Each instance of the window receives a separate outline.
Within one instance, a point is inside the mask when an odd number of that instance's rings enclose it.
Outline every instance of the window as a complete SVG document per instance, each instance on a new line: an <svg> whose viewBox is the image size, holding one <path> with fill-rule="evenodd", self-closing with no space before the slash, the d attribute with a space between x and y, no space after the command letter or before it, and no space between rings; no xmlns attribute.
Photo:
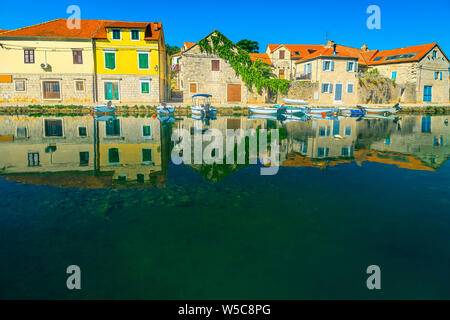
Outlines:
<svg viewBox="0 0 450 320"><path fill-rule="evenodd" d="M197 91L197 84L195 83L190 83L190 92L192 93L196 93Z"/></svg>
<svg viewBox="0 0 450 320"><path fill-rule="evenodd" d="M63 136L62 124L62 120L44 120L45 124L45 136L48 137L59 137Z"/></svg>
<svg viewBox="0 0 450 320"><path fill-rule="evenodd" d="M285 79L285 70L283 69L279 69L279 78L281 79Z"/></svg>
<svg viewBox="0 0 450 320"><path fill-rule="evenodd" d="M434 50L432 55L433 57L434 60L437 56L437 52L438 51Z"/></svg>
<svg viewBox="0 0 450 320"><path fill-rule="evenodd" d="M139 69L149 69L149 53L138 53L138 65Z"/></svg>
<svg viewBox="0 0 450 320"><path fill-rule="evenodd" d="M329 153L329 148L327 148L319 147L318 150L318 157L327 157Z"/></svg>
<svg viewBox="0 0 450 320"><path fill-rule="evenodd" d="M334 71L334 61L326 60L324 60L323 63L323 71Z"/></svg>
<svg viewBox="0 0 450 320"><path fill-rule="evenodd" d="M142 130L142 136L145 137L151 137L151 126L149 125L143 125Z"/></svg>
<svg viewBox="0 0 450 320"><path fill-rule="evenodd" d="M119 29L113 29L112 32L112 39L115 40L121 40L121 30Z"/></svg>
<svg viewBox="0 0 450 320"><path fill-rule="evenodd" d="M440 80L442 80L442 72L440 72Z"/></svg>
<svg viewBox="0 0 450 320"><path fill-rule="evenodd" d="M40 165L39 153L35 152L29 152L28 155L28 165L29 167L38 166Z"/></svg>
<svg viewBox="0 0 450 320"><path fill-rule="evenodd" d="M352 61L351 62L347 62L347 72L356 72L356 63Z"/></svg>
<svg viewBox="0 0 450 320"><path fill-rule="evenodd" d="M118 148L112 148L108 149L108 163L113 164L115 164L120 163L119 150Z"/></svg>
<svg viewBox="0 0 450 320"><path fill-rule="evenodd" d="M391 145L391 138L389 137L387 138L385 138L385 145L389 145L387 146Z"/></svg>
<svg viewBox="0 0 450 320"><path fill-rule="evenodd" d="M351 94L354 93L354 84L352 83L348 83L347 86L347 93Z"/></svg>
<svg viewBox="0 0 450 320"><path fill-rule="evenodd" d="M332 131L333 136L335 135L339 135L340 133L340 120L333 120L333 133Z"/></svg>
<svg viewBox="0 0 450 320"><path fill-rule="evenodd" d="M120 120L118 119L113 119L115 120L107 121L106 124L106 136L120 136Z"/></svg>
<svg viewBox="0 0 450 320"><path fill-rule="evenodd" d="M137 41L140 40L140 31L138 30L131 30L131 40Z"/></svg>
<svg viewBox="0 0 450 320"><path fill-rule="evenodd" d="M422 133L431 133L431 117L429 116L425 116L427 117L422 117L422 121L421 130Z"/></svg>
<svg viewBox="0 0 450 320"><path fill-rule="evenodd" d="M17 130L17 137L24 138L28 137L27 136L27 128L25 127L18 127Z"/></svg>
<svg viewBox="0 0 450 320"><path fill-rule="evenodd" d="M24 52L24 63L29 64L34 64L35 62L35 56L34 49L25 49Z"/></svg>
<svg viewBox="0 0 450 320"><path fill-rule="evenodd" d="M286 51L283 50L279 51L279 59L285 59L285 52Z"/></svg>
<svg viewBox="0 0 450 320"><path fill-rule="evenodd" d="M82 51L83 50L73 50L73 64L83 64Z"/></svg>
<svg viewBox="0 0 450 320"><path fill-rule="evenodd" d="M391 74L391 79L393 80L397 79L397 71L393 71Z"/></svg>
<svg viewBox="0 0 450 320"><path fill-rule="evenodd" d="M75 87L76 91L81 92L79 91L84 91L84 80L76 80L75 83Z"/></svg>
<svg viewBox="0 0 450 320"><path fill-rule="evenodd" d="M319 136L329 136L330 134L330 126L320 126L319 129Z"/></svg>
<svg viewBox="0 0 450 320"><path fill-rule="evenodd" d="M220 71L220 61L218 60L211 60L212 65L212 69L210 70L215 71Z"/></svg>
<svg viewBox="0 0 450 320"><path fill-rule="evenodd" d="M305 63L304 69L304 73L306 74L310 74L312 71L312 65L311 63L307 63L306 65Z"/></svg>
<svg viewBox="0 0 450 320"><path fill-rule="evenodd" d="M136 177L138 182L140 183L144 183L145 181L145 175L143 174L137 174L137 175Z"/></svg>
<svg viewBox="0 0 450 320"><path fill-rule="evenodd" d="M79 152L80 164L80 166L88 166L89 164L89 152Z"/></svg>
<svg viewBox="0 0 450 320"><path fill-rule="evenodd" d="M140 85L141 83L141 94L146 95L150 94L150 80L141 80Z"/></svg>
<svg viewBox="0 0 450 320"><path fill-rule="evenodd" d="M333 84L329 83L323 83L322 86L322 93L332 93L333 91Z"/></svg>
<svg viewBox="0 0 450 320"><path fill-rule="evenodd" d="M105 96L105 100L119 100L119 85L117 81L109 81L104 83Z"/></svg>
<svg viewBox="0 0 450 320"><path fill-rule="evenodd" d="M437 80L438 78L438 76L439 72L435 72L434 79Z"/></svg>
<svg viewBox="0 0 450 320"><path fill-rule="evenodd" d="M78 127L78 135L81 137L86 137L87 135L87 128L85 127Z"/></svg>
<svg viewBox="0 0 450 320"><path fill-rule="evenodd" d="M145 163L151 163L152 161L152 149L142 149L142 162Z"/></svg>
<svg viewBox="0 0 450 320"><path fill-rule="evenodd" d="M350 136L352 133L352 127L350 126L346 126L345 129L345 136Z"/></svg>
<svg viewBox="0 0 450 320"><path fill-rule="evenodd" d="M353 156L353 147L351 146L345 146L347 147L342 147L341 151L341 155L345 157L352 156Z"/></svg>
<svg viewBox="0 0 450 320"><path fill-rule="evenodd" d="M116 56L115 52L106 52L104 53L105 63L105 68L108 69L115 69L116 67Z"/></svg>
<svg viewBox="0 0 450 320"><path fill-rule="evenodd" d="M373 60L375 61L379 61L384 58L382 57L377 57Z"/></svg>
<svg viewBox="0 0 450 320"><path fill-rule="evenodd" d="M61 98L60 85L58 81L43 81L43 87L44 95L44 99L59 99Z"/></svg>
<svg viewBox="0 0 450 320"><path fill-rule="evenodd" d="M26 90L25 81L26 80L16 80L15 83L15 91L22 92Z"/></svg>

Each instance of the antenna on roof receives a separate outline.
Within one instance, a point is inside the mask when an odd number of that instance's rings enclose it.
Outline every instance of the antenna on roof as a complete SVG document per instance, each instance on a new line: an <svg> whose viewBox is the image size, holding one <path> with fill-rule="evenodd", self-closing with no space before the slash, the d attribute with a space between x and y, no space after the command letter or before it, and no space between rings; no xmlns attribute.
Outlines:
<svg viewBox="0 0 450 320"><path fill-rule="evenodd" d="M327 32L325 32L325 43L329 42L328 41L327 36Z"/></svg>

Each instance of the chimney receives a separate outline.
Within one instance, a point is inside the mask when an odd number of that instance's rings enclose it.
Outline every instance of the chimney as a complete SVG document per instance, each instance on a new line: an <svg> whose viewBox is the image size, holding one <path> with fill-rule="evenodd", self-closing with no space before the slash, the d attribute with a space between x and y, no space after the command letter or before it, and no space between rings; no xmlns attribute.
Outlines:
<svg viewBox="0 0 450 320"><path fill-rule="evenodd" d="M326 44L325 48L333 48L334 44L334 41L332 40L328 40L327 44Z"/></svg>
<svg viewBox="0 0 450 320"><path fill-rule="evenodd" d="M158 22L155 22L154 25L154 31L158 31L159 29Z"/></svg>
<svg viewBox="0 0 450 320"><path fill-rule="evenodd" d="M367 45L365 43L361 48L361 50L365 52L369 51L369 49Z"/></svg>

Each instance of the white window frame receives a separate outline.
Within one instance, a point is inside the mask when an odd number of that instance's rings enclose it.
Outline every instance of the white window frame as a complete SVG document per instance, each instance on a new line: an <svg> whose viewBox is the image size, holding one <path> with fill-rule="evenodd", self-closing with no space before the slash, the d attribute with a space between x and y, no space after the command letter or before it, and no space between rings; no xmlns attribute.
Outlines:
<svg viewBox="0 0 450 320"><path fill-rule="evenodd" d="M332 85L334 84L330 82L323 82L321 85L321 93L328 94L332 93L331 89L330 91ZM323 92L322 91L322 87L325 83L326 84L328 85L327 89L328 87L327 91Z"/></svg>
<svg viewBox="0 0 450 320"><path fill-rule="evenodd" d="M111 40L114 41L118 41L122 40L122 29L118 28L112 28L111 31ZM114 31L117 31L117 29L120 33L120 38L118 39L114 39Z"/></svg>
<svg viewBox="0 0 450 320"><path fill-rule="evenodd" d="M151 89L151 79L141 79L139 82L139 87L140 93L141 95L145 95L146 96L151 95L152 90ZM148 83L149 85L149 93L143 93L142 90L142 83Z"/></svg>
<svg viewBox="0 0 450 320"><path fill-rule="evenodd" d="M14 91L17 92L25 92L27 91L27 87L26 80L24 79L17 79L15 80L14 81ZM18 82L23 82L24 88L24 90L17 90L16 83Z"/></svg>
<svg viewBox="0 0 450 320"><path fill-rule="evenodd" d="M354 83L352 82L348 82L347 84L346 93L349 94L354 94ZM352 85L352 92L349 92L349 85Z"/></svg>
<svg viewBox="0 0 450 320"><path fill-rule="evenodd" d="M89 137L89 135L88 126L84 125L78 125L77 128L77 137L85 138ZM81 136L79 133L79 129L81 128L86 128L86 136Z"/></svg>
<svg viewBox="0 0 450 320"><path fill-rule="evenodd" d="M141 135L143 139L152 139L153 135L152 134L152 125L150 124L142 124L141 129ZM144 126L150 126L150 136L144 136L144 134L143 130Z"/></svg>
<svg viewBox="0 0 450 320"><path fill-rule="evenodd" d="M150 61L151 63L150 56L150 50L137 50L137 59L138 69L141 70L150 70L151 66ZM141 68L139 65L139 55L142 54L147 54L148 60L148 68Z"/></svg>
<svg viewBox="0 0 450 320"><path fill-rule="evenodd" d="M347 65L346 69L348 69L348 66L351 62L352 64L352 68L349 70L345 70L348 72L356 72L356 68L357 64L356 61L347 61Z"/></svg>
<svg viewBox="0 0 450 320"><path fill-rule="evenodd" d="M130 32L130 40L133 41L140 41L140 31L141 33L140 29L131 29ZM138 39L133 39L132 36L133 31L137 31L138 33Z"/></svg>
<svg viewBox="0 0 450 320"><path fill-rule="evenodd" d="M24 139L29 137L29 133L28 126L17 126L16 128L16 132L14 133L16 133L15 137L19 139ZM26 131L26 136L19 136L18 133L18 129L25 129Z"/></svg>
<svg viewBox="0 0 450 320"><path fill-rule="evenodd" d="M103 50L104 56L103 54L104 60L104 69L107 70L116 70L117 68L117 53L116 55L117 50L111 49L105 49ZM114 53L114 61L115 61L114 65L115 65L114 69L108 68L106 66L106 53Z"/></svg>
<svg viewBox="0 0 450 320"><path fill-rule="evenodd" d="M75 92L86 92L86 88L85 81L84 79L75 79L74 82L74 88ZM77 90L77 82L82 82L83 84L83 90Z"/></svg>
<svg viewBox="0 0 450 320"><path fill-rule="evenodd" d="M331 70L332 60L324 60L323 62L324 66L326 62L329 62L329 68L324 70L323 71L323 67L322 66L322 71L327 72L331 72Z"/></svg>
<svg viewBox="0 0 450 320"><path fill-rule="evenodd" d="M63 118L59 118L51 117L49 118L43 118L42 121L42 127L43 133L42 133L44 138L56 139L60 139L65 137L65 122ZM61 121L62 129L62 136L47 136L45 132L45 121L47 120L59 120Z"/></svg>

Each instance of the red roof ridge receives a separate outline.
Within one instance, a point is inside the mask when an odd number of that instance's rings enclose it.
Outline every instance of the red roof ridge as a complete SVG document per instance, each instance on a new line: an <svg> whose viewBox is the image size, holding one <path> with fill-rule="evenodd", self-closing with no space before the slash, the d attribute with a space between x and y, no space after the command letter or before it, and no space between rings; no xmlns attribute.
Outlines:
<svg viewBox="0 0 450 320"><path fill-rule="evenodd" d="M32 25L19 28L13 30L9 30L4 33L6 33L14 31L18 31L24 29L37 26L42 25L53 22L60 20L65 20L61 18L56 18L58 19L55 19L39 23Z"/></svg>

